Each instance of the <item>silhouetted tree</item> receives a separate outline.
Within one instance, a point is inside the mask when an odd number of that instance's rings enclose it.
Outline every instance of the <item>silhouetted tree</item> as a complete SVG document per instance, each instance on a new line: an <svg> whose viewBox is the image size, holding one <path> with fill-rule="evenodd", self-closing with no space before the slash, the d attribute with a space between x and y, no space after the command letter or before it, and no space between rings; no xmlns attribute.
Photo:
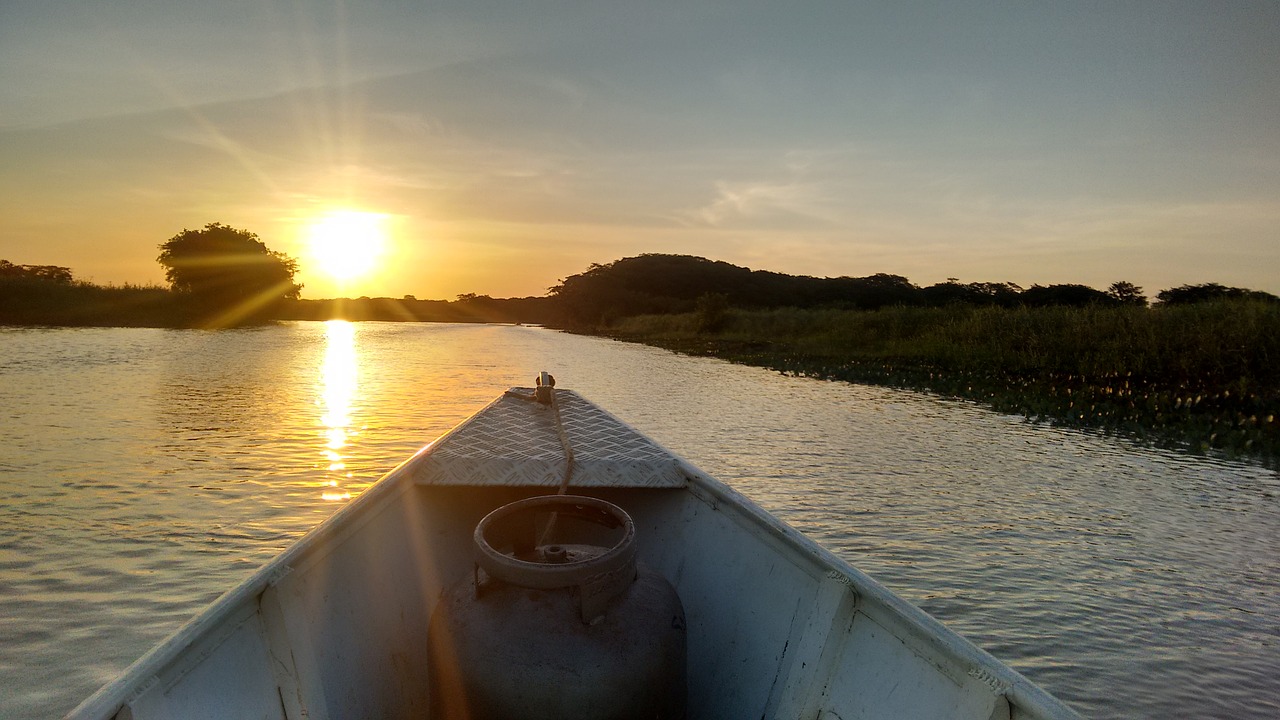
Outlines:
<svg viewBox="0 0 1280 720"><path fill-rule="evenodd" d="M920 294L926 305L938 307L956 304L965 304L981 306L991 306L1012 307L1019 304L1022 290L1019 286L1011 282L1001 283L982 282L962 284L954 278L950 278L945 282L920 289Z"/></svg>
<svg viewBox="0 0 1280 720"><path fill-rule="evenodd" d="M955 278L922 289L901 276L882 273L864 277L821 278L755 270L695 256L667 254L645 254L602 264L591 264L586 271L566 278L549 290L548 306L538 312L559 322L579 326L608 326L613 320L634 315L704 312L699 299L711 296L723 296L728 306L741 309L825 307L872 310L894 306L946 306L955 304L977 306L1026 307L1144 306L1148 303L1141 287L1126 281L1115 282L1104 292L1082 284L1035 285L1025 290L1013 282L986 282L962 283ZM1274 295L1213 284L1177 288L1159 293L1160 301L1177 304L1221 297L1247 297L1280 301ZM472 305L484 296L460 295L458 300Z"/></svg>
<svg viewBox="0 0 1280 720"><path fill-rule="evenodd" d="M1117 281L1111 285L1105 293L1121 305L1146 306L1148 302L1142 288L1130 282L1124 281Z"/></svg>
<svg viewBox="0 0 1280 720"><path fill-rule="evenodd" d="M813 279L815 287L828 290L818 295L814 304L835 304L870 310L893 306L917 305L921 302L920 289L903 276L884 273L880 273L860 278L848 277Z"/></svg>
<svg viewBox="0 0 1280 720"><path fill-rule="evenodd" d="M929 306L939 307L970 302L971 296L969 288L965 285L958 282L958 279L950 278L945 282L922 288L921 295Z"/></svg>
<svg viewBox="0 0 1280 720"><path fill-rule="evenodd" d="M694 312L698 299L708 294L725 296L729 305L742 308L803 307L828 306L873 309L896 305L920 304L919 290L904 277L882 273L863 278L819 278L753 270L719 261L687 255L647 254L615 261L604 265L592 264L585 272L568 277L549 291L556 305L569 321L588 324L606 324L615 318L633 315Z"/></svg>
<svg viewBox="0 0 1280 720"><path fill-rule="evenodd" d="M184 230L159 246L162 251L157 260L164 268L172 290L188 297L202 308L229 312L228 322L262 319L283 300L297 300L302 286L292 281L297 269L296 261L281 253L269 250L256 234L217 223L210 223L200 230Z"/></svg>
<svg viewBox="0 0 1280 720"><path fill-rule="evenodd" d="M1207 283L1195 285L1185 285L1160 291L1156 296L1161 304L1170 305L1187 304L1220 300L1245 298L1275 302L1280 302L1280 297L1264 292L1224 286L1217 283Z"/></svg>
<svg viewBox="0 0 1280 720"><path fill-rule="evenodd" d="M1023 304L1032 307L1061 306L1084 307L1090 305L1112 305L1116 302L1106 293L1084 285L1076 284L1057 284L1048 286L1034 285L1022 293L1020 297Z"/></svg>
<svg viewBox="0 0 1280 720"><path fill-rule="evenodd" d="M70 269L62 266L44 265L20 265L4 260L0 260L0 277L47 281L62 284L69 284L73 282L73 275Z"/></svg>
<svg viewBox="0 0 1280 720"><path fill-rule="evenodd" d="M566 319L576 323L606 325L616 318L634 315L693 311L696 298L707 292L718 292L729 295L731 302L743 304L750 295L751 270L724 263L685 255L645 254L601 265L593 263L585 272L567 277L558 285L550 289L550 294Z"/></svg>

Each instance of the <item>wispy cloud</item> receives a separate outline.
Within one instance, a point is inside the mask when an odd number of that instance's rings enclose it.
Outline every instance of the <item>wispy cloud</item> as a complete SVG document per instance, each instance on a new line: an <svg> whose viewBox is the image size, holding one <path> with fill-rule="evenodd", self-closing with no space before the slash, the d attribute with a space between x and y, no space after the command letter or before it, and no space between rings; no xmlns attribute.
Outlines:
<svg viewBox="0 0 1280 720"><path fill-rule="evenodd" d="M770 226L811 227L815 225L830 225L835 221L823 188L820 184L798 181L777 182L765 181L717 181L713 183L714 197L709 203L684 213L687 224L727 227L749 225L755 228Z"/></svg>

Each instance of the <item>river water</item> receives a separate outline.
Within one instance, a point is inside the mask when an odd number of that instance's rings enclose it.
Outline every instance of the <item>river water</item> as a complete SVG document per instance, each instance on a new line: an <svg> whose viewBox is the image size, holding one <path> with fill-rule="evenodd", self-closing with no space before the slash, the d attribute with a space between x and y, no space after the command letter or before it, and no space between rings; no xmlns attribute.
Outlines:
<svg viewBox="0 0 1280 720"><path fill-rule="evenodd" d="M218 331L139 329L0 329L0 719L57 717L416 449L514 385L529 385L538 370L550 369L561 381L730 484L1091 717L1280 717L1280 478L1268 468L1138 447L1087 433L1050 428L926 394L812 380L651 348L527 327L333 322Z"/></svg>

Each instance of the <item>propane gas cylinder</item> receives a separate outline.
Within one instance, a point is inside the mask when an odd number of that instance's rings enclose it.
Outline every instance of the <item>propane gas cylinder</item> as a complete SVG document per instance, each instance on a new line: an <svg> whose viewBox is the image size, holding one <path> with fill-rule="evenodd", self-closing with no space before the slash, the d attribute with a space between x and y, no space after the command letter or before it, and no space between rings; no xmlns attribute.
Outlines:
<svg viewBox="0 0 1280 720"><path fill-rule="evenodd" d="M618 506L590 497L560 495L530 498L500 507L481 520L474 533L475 570L445 592L431 617L429 635L429 671L432 718L470 718L474 720L535 720L561 718L608 720L684 718L686 698L686 638L684 610L674 589L662 576L636 560L634 521Z"/></svg>

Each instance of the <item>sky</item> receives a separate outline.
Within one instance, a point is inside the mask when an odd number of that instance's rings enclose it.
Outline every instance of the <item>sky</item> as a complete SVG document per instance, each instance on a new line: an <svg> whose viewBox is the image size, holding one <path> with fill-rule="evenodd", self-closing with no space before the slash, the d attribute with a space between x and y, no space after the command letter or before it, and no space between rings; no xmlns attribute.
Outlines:
<svg viewBox="0 0 1280 720"><path fill-rule="evenodd" d="M766 270L817 276L903 275L921 286L946 280L1032 284L1135 282L1148 292L1208 281L1280 294L1280 3L1147 1L1052 2L634 2L448 2L297 0L4 0L0 5L0 257L19 264L60 264L97 283L163 283L157 246L180 232L217 222L254 232L272 249L298 259L304 299L358 295L450 299L458 294L541 295L569 274L640 253L684 253ZM349 242L379 250L366 275L340 279L312 251L317 222L345 210L378 229Z"/></svg>

